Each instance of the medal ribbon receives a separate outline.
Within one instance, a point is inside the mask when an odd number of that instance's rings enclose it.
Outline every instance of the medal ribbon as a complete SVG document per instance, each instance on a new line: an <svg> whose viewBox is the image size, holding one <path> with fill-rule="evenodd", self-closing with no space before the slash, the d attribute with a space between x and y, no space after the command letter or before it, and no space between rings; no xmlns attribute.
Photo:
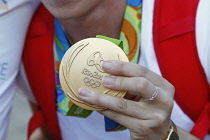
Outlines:
<svg viewBox="0 0 210 140"><path fill-rule="evenodd" d="M128 0L125 12L124 17L123 23L120 35L120 41L116 39L114 39L115 41L113 42L113 39L106 37L102 36L98 36L96 37L103 38L109 40L121 47L128 57L129 61L134 63L138 63L139 58L140 42L141 25L142 5L142 1L140 0ZM58 19L55 19L55 47L54 51L56 67L56 83L57 103L57 107L60 113L64 114L63 115L80 117L85 118L89 116L92 112L91 110L87 110L77 106L65 95L61 87L61 85L59 79L59 68L61 60L65 53L70 47L70 43L69 43L66 35L62 28ZM118 123L106 117L105 118L105 125L106 131L116 131L123 130L126 128L124 127ZM122 40L123 44L119 44Z"/></svg>

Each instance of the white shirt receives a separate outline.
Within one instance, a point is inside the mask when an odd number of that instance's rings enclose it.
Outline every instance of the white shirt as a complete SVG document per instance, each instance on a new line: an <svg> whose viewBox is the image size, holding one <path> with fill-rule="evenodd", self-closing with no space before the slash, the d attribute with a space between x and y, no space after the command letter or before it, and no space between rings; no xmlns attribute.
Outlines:
<svg viewBox="0 0 210 140"><path fill-rule="evenodd" d="M10 117L11 107L15 90L15 79L18 72L22 53L23 46L25 39L25 37L29 23L34 11L39 4L39 0L0 0L0 139L5 140L6 138L9 119Z"/></svg>
<svg viewBox="0 0 210 140"><path fill-rule="evenodd" d="M209 83L210 85L210 38L210 26L209 28L210 23L210 19L209 17L210 15L208 11L210 7L210 1L208 0L200 0L197 11L196 18L196 36L197 48L199 56L199 58L203 67ZM144 2L143 9L144 13L142 18L142 40L140 64L146 67L160 75L162 75L161 74L157 61L155 54L152 35L152 28L153 12L153 8L151 8L152 3L154 3L154 0L145 0ZM175 123L177 125L182 128L188 132L193 128L194 124L194 123L181 109L175 101L174 106L171 118Z"/></svg>
<svg viewBox="0 0 210 140"><path fill-rule="evenodd" d="M62 136L64 140L67 140L72 137L76 140L119 140L126 140L130 139L130 135L128 130L120 132L104 132L104 117L96 112L92 113L87 119L80 119L82 118L64 116L58 112L57 114L59 123L61 130ZM197 13L196 22L196 32L198 51L200 60L203 67L207 76L209 82L210 84L210 25L210 12L207 10L210 9L210 0L200 0ZM141 55L140 60L140 64L146 67L160 75L161 73L157 61L154 49L153 43L152 32L153 16L154 4L154 0L144 0L143 3L142 27ZM183 112L180 108L175 102L174 108L172 114L172 119L175 123L177 125L185 130L189 132L193 128L194 122L185 114ZM210 139L209 135L206 139Z"/></svg>

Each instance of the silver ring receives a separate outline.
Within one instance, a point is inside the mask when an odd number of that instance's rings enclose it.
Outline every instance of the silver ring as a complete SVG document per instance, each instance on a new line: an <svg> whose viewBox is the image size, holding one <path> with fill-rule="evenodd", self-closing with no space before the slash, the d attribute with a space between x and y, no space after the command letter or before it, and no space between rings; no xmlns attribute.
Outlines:
<svg viewBox="0 0 210 140"><path fill-rule="evenodd" d="M159 88L156 86L155 87L155 91L152 96L148 99L145 99L143 100L147 102L152 101L157 97Z"/></svg>

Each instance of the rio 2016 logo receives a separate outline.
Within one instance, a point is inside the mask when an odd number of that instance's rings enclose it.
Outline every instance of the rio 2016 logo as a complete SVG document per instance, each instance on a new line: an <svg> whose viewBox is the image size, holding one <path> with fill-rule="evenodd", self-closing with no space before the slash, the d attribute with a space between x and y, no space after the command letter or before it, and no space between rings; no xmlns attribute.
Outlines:
<svg viewBox="0 0 210 140"><path fill-rule="evenodd" d="M95 66L97 70L103 73L104 73L104 71L101 66L101 64L104 60L103 61L102 54L100 52L96 52L94 53L88 58L87 63L89 66Z"/></svg>
<svg viewBox="0 0 210 140"><path fill-rule="evenodd" d="M7 10L8 8L7 1L5 0L0 0L0 10Z"/></svg>

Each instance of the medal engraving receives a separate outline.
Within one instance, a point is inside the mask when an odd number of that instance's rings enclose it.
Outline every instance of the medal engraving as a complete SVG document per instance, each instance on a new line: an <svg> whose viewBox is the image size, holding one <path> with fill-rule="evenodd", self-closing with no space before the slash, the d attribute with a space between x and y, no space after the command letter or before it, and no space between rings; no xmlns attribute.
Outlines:
<svg viewBox="0 0 210 140"><path fill-rule="evenodd" d="M105 73L105 70L104 72L101 66L102 62L104 61L102 57L102 54L99 52L93 52L95 53L91 54L92 55L88 58L87 63L88 66L94 66L98 69L97 70L103 73Z"/></svg>
<svg viewBox="0 0 210 140"><path fill-rule="evenodd" d="M59 73L60 81L62 88L67 96L71 99L73 103L85 109L92 110L104 110L105 108L94 105L89 105L91 104L86 103L79 99L77 93L79 88L86 88L92 90L99 93L111 95L113 96L124 97L125 93L126 92L112 90L104 87L102 83L102 78L110 75L103 70L101 65L103 61L110 60L117 60L124 61L128 62L128 59L124 52L116 45L108 40L96 38L89 38L80 41L74 44L65 54L61 62Z"/></svg>
<svg viewBox="0 0 210 140"><path fill-rule="evenodd" d="M98 81L96 81L92 79L90 79L87 77L82 81L84 81L86 86L94 88L98 87L102 84Z"/></svg>

